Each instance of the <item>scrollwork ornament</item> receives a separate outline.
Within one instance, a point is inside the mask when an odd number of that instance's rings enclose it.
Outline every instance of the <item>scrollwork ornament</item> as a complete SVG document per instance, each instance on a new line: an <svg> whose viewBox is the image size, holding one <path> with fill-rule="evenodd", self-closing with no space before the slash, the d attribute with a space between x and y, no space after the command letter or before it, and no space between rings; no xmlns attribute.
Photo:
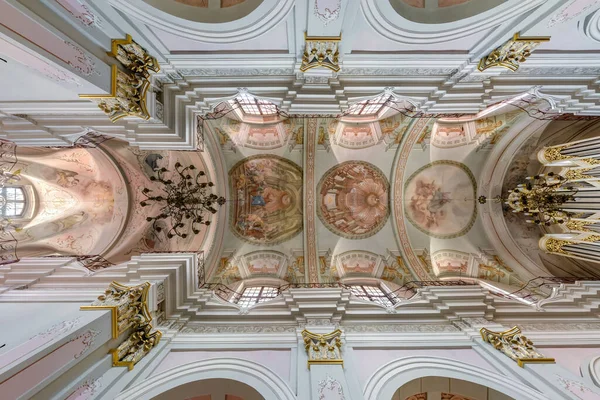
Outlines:
<svg viewBox="0 0 600 400"><path fill-rule="evenodd" d="M574 220L572 219L566 223L566 227L571 231L587 232L591 232L593 231L586 227L595 223L597 222L593 220L585 221L587 220Z"/></svg>
<svg viewBox="0 0 600 400"><path fill-rule="evenodd" d="M151 331L152 327L150 324L146 324L139 327L122 343L115 349L111 350L113 361L113 366L125 366L130 370L144 357L150 352L150 350L158 344L163 334L159 331Z"/></svg>
<svg viewBox="0 0 600 400"><path fill-rule="evenodd" d="M331 70L337 73L340 69L339 62L339 50L338 45L341 40L341 37L305 37L305 50L302 59L302 63L299 70L303 72L313 68L323 67Z"/></svg>
<svg viewBox="0 0 600 400"><path fill-rule="evenodd" d="M566 254L567 252L562 248L567 245L572 245L576 243L572 241L562 240L553 238L549 238L545 241L544 246L545 250L550 253L562 254Z"/></svg>
<svg viewBox="0 0 600 400"><path fill-rule="evenodd" d="M574 157L563 155L561 152L568 146L559 146L557 147L553 147L545 148L543 153L544 157L544 159L548 162L550 162L562 160L573 158Z"/></svg>
<svg viewBox="0 0 600 400"><path fill-rule="evenodd" d="M564 177L571 181L575 180L579 180L594 179L594 176L593 176L586 173L590 171L595 168L573 168L575 169L570 169L565 173Z"/></svg>
<svg viewBox="0 0 600 400"><path fill-rule="evenodd" d="M554 363L555 359L544 357L535 347L532 341L522 334L520 328L516 326L511 329L503 332L495 332L481 327L480 333L484 341L491 344L496 350L500 351L518 363L519 367L523 367L525 363Z"/></svg>
<svg viewBox="0 0 600 400"><path fill-rule="evenodd" d="M158 61L128 35L123 39L113 39L109 55L119 62L123 70L118 69L116 65L112 65L111 76L111 95L83 95L79 97L95 100L98 104L99 108L107 114L112 122L124 117L137 117L147 120L151 117L147 109L146 100L147 91L150 87L150 72L160 72Z"/></svg>
<svg viewBox="0 0 600 400"><path fill-rule="evenodd" d="M338 398L340 400L344 400L346 399L344 395L342 385L338 381L334 379L328 374L324 380L319 381L318 388L319 400L324 400L326 397L325 391L327 390L337 392Z"/></svg>
<svg viewBox="0 0 600 400"><path fill-rule="evenodd" d="M479 61L478 70L482 72L489 68L496 67L502 67L514 71L518 70L520 64L526 61L536 47L542 43L550 40L550 37L522 37L517 32L512 38L502 45L497 48Z"/></svg>
<svg viewBox="0 0 600 400"><path fill-rule="evenodd" d="M341 337L342 331L338 329L328 334L316 334L304 329L301 334L304 340L305 349L308 356L308 363L309 369L312 364L334 364L343 365L343 361L341 353Z"/></svg>
<svg viewBox="0 0 600 400"><path fill-rule="evenodd" d="M130 328L135 327L149 323L152 319L148 310L147 302L150 283L146 282L140 285L129 287L116 282L112 282L107 290L101 295L89 306L82 306L81 310L89 310L106 309L111 310L112 326L112 337L116 338Z"/></svg>

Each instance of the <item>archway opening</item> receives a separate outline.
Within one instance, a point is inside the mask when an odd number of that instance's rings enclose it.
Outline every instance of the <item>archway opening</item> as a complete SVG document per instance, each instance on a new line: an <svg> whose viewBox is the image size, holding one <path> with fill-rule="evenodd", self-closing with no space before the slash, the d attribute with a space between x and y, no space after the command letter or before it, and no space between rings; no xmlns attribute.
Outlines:
<svg viewBox="0 0 600 400"><path fill-rule="evenodd" d="M264 397L259 394L255 389L248 385L238 381L227 379L206 379L192 382L181 385L167 391L153 398L153 400L171 400L175 399L196 400L264 400Z"/></svg>
<svg viewBox="0 0 600 400"><path fill-rule="evenodd" d="M512 397L480 384L458 379L435 376L427 376L410 381L401 386L394 394L391 400L514 400Z"/></svg>

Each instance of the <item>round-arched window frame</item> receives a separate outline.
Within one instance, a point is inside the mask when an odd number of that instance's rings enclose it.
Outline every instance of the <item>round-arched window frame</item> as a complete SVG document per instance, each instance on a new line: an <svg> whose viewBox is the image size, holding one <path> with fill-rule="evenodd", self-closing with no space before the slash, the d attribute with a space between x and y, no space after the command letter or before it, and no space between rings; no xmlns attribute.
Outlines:
<svg viewBox="0 0 600 400"><path fill-rule="evenodd" d="M20 186L6 186L1 188L0 189L0 212L2 217L13 218L18 218L23 217L27 208L27 197L24 189Z"/></svg>

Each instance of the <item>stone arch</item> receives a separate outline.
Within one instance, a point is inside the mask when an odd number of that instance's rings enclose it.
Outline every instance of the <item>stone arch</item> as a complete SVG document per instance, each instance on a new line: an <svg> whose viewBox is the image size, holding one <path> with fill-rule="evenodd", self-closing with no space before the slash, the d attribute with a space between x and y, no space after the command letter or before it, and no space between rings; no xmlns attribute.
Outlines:
<svg viewBox="0 0 600 400"><path fill-rule="evenodd" d="M365 400L391 399L397 389L415 379L430 376L435 376L458 379L486 386L511 397L526 400L542 400L548 398L530 387L498 374L493 374L471 365L444 358L425 356L414 356L395 360L382 366L368 379L363 391Z"/></svg>
<svg viewBox="0 0 600 400"><path fill-rule="evenodd" d="M182 385L198 381L217 378L233 380L246 384L254 389L267 400L296 400L296 396L287 383L280 378L271 370L255 362L231 358L219 358L190 363L168 370L137 383L117 396L115 400L122 400L140 398L151 398Z"/></svg>

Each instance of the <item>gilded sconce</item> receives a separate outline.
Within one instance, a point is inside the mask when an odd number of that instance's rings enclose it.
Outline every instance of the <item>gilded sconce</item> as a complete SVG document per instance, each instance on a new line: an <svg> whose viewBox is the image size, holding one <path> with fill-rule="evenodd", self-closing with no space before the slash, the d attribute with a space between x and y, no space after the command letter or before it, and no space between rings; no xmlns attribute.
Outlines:
<svg viewBox="0 0 600 400"><path fill-rule="evenodd" d="M503 67L515 71L519 68L521 63L525 62L535 48L543 42L549 41L551 37L522 37L517 32L512 38L505 43L494 50L489 54L480 60L478 67L478 71L483 71L489 68L496 67Z"/></svg>
<svg viewBox="0 0 600 400"><path fill-rule="evenodd" d="M339 43L341 40L341 36L337 37L311 37L305 36L305 50L302 58L302 62L300 67L300 71L304 72L310 69L320 67L327 68L335 72L340 71L339 60Z"/></svg>
<svg viewBox="0 0 600 400"><path fill-rule="evenodd" d="M305 348L308 356L308 367L314 364L324 364L343 365L343 361L341 353L341 337L342 331L338 329L328 334L316 334L304 329L301 334L303 336Z"/></svg>
<svg viewBox="0 0 600 400"><path fill-rule="evenodd" d="M526 363L553 363L556 361L552 358L547 358L537 351L531 340L522 335L520 328L515 326L511 329L503 332L495 332L481 327L480 333L484 341L491 344L495 348L514 360L521 368Z"/></svg>
<svg viewBox="0 0 600 400"><path fill-rule="evenodd" d="M133 40L129 34L125 39L112 39L111 50L107 54L115 59L119 65L113 65L111 69L111 95L80 95L80 97L96 101L100 109L108 115L112 122L124 117L131 116L146 119L150 118L146 104L146 97L150 84L150 72L160 72L160 67L157 60L149 54L146 50Z"/></svg>

